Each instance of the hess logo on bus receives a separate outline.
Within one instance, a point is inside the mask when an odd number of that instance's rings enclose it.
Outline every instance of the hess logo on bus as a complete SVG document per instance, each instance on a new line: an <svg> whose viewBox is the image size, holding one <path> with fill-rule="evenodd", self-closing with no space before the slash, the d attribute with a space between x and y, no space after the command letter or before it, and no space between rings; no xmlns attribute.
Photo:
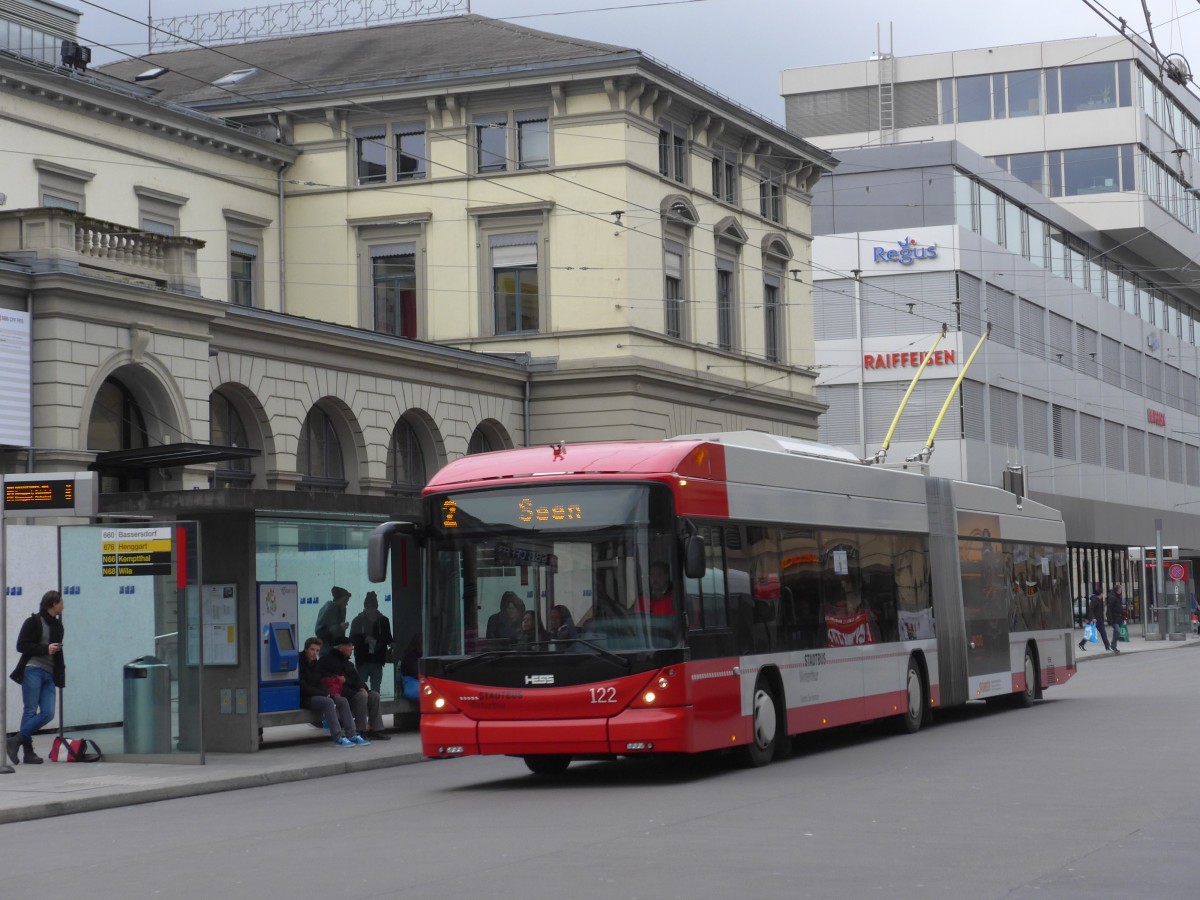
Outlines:
<svg viewBox="0 0 1200 900"><path fill-rule="evenodd" d="M537 675L526 675L523 682L527 685L549 685L554 683L554 674L539 674Z"/></svg>

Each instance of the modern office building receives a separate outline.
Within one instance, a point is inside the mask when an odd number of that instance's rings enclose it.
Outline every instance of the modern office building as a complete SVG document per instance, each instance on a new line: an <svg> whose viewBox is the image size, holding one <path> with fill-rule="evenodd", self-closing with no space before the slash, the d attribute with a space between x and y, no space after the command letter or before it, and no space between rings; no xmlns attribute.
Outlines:
<svg viewBox="0 0 1200 900"><path fill-rule="evenodd" d="M1141 586L1123 551L1156 542L1155 522L1161 519L1163 541L1193 559L1200 551L1200 428L1197 377L1200 371L1200 299L1191 272L1200 247L1193 167L1200 134L1200 100L1169 77L1182 63L1162 69L1149 49L1116 36L860 62L785 71L782 77L789 129L838 154L840 167L817 186L814 202L814 299L820 398L831 406L822 418L821 437L868 457L878 450L915 369L945 323L948 331L898 426L889 461L917 454L986 323L992 328L935 440L934 470L998 485L1007 466L1023 466L1028 494L1065 511L1079 594L1093 578Z"/></svg>

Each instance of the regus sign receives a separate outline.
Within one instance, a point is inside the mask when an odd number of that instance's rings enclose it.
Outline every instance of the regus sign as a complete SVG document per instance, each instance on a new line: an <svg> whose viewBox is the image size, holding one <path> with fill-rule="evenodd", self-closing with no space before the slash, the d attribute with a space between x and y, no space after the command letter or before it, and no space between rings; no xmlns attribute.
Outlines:
<svg viewBox="0 0 1200 900"><path fill-rule="evenodd" d="M912 265L915 260L937 258L937 245L920 246L916 240L906 236L903 240L896 242L898 249L892 249L887 246L874 246L873 251L873 261L877 263L898 263L905 266Z"/></svg>

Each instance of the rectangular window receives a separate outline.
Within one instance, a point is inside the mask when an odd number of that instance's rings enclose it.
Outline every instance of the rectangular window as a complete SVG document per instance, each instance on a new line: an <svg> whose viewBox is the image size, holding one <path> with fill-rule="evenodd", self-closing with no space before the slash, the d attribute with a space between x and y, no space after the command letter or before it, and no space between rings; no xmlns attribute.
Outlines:
<svg viewBox="0 0 1200 900"><path fill-rule="evenodd" d="M424 128L418 125L397 126L394 131L394 141L396 152L396 180L413 180L422 179L427 176L427 160L426 137Z"/></svg>
<svg viewBox="0 0 1200 900"><path fill-rule="evenodd" d="M1146 475L1145 431L1139 429L1126 428L1127 439L1127 448L1128 470L1131 474Z"/></svg>
<svg viewBox="0 0 1200 900"><path fill-rule="evenodd" d="M1004 220L1004 241L1006 248L1015 254L1027 256L1024 246L1023 237L1023 225L1024 213L1022 209L1005 199L1003 208Z"/></svg>
<svg viewBox="0 0 1200 900"><path fill-rule="evenodd" d="M668 337L683 338L684 283L683 278L683 246L672 242L666 242L664 254L664 295L665 333Z"/></svg>
<svg viewBox="0 0 1200 900"><path fill-rule="evenodd" d="M1048 190L1045 172L1045 160L1043 152L1036 153L1014 154L1009 157L1009 169L1013 175L1031 187L1045 194Z"/></svg>
<svg viewBox="0 0 1200 900"><path fill-rule="evenodd" d="M961 172L955 172L954 179L955 223L961 227L976 231L978 230L974 199L975 193L973 181Z"/></svg>
<svg viewBox="0 0 1200 900"><path fill-rule="evenodd" d="M957 79L957 120L961 123L987 120L991 118L991 78L985 74L980 76L961 77Z"/></svg>
<svg viewBox="0 0 1200 900"><path fill-rule="evenodd" d="M376 332L413 339L417 339L416 304L416 246L410 243L372 247L370 251L372 273L374 318L373 327Z"/></svg>
<svg viewBox="0 0 1200 900"><path fill-rule="evenodd" d="M779 295L781 280L777 277L768 275L764 277L764 298L763 302L764 318L764 355L770 362L780 362L782 358L781 323Z"/></svg>
<svg viewBox="0 0 1200 900"><path fill-rule="evenodd" d="M516 113L517 147L518 168L543 168L549 166L549 141L548 110L540 109L520 111Z"/></svg>
<svg viewBox="0 0 1200 900"><path fill-rule="evenodd" d="M659 171L661 175L681 183L687 183L688 144L686 127L675 123L664 122L660 124L659 141Z"/></svg>
<svg viewBox="0 0 1200 900"><path fill-rule="evenodd" d="M1003 119L1007 117L1007 103L1005 73L997 73L992 76L992 96L993 118L998 119Z"/></svg>
<svg viewBox="0 0 1200 900"><path fill-rule="evenodd" d="M1053 438L1053 455L1058 458L1070 460L1075 460L1076 454L1075 411L1058 405L1052 405Z"/></svg>
<svg viewBox="0 0 1200 900"><path fill-rule="evenodd" d="M489 240L494 290L494 334L535 333L540 330L540 300L536 232L492 236Z"/></svg>
<svg viewBox="0 0 1200 900"><path fill-rule="evenodd" d="M507 115L502 113L477 117L474 122L474 138L477 157L476 170L480 173L505 172L508 166L507 147Z"/></svg>
<svg viewBox="0 0 1200 900"><path fill-rule="evenodd" d="M718 260L716 277L717 293L717 342L720 349L728 351L734 348L735 325L734 312L734 265L726 260Z"/></svg>
<svg viewBox="0 0 1200 900"><path fill-rule="evenodd" d="M1113 108L1118 106L1116 68L1113 62L1105 62L1062 67L1061 72L1061 112L1074 112Z"/></svg>
<svg viewBox="0 0 1200 900"><path fill-rule="evenodd" d="M713 196L726 202L736 204L738 200L738 173L739 169L736 152L723 149L713 150L714 155L712 161L712 192Z"/></svg>
<svg viewBox="0 0 1200 900"><path fill-rule="evenodd" d="M1125 466L1125 444L1124 427L1118 423L1110 421L1104 421L1104 434L1105 466L1116 471L1123 471Z"/></svg>
<svg viewBox="0 0 1200 900"><path fill-rule="evenodd" d="M980 235L995 244L1000 244L1000 208L1001 198L996 192L980 184L979 189L980 206L979 211L980 226L979 231Z"/></svg>
<svg viewBox="0 0 1200 900"><path fill-rule="evenodd" d="M1117 146L1084 148L1062 151L1064 170L1063 183L1065 196L1077 196L1121 191L1121 178L1119 154Z"/></svg>
<svg viewBox="0 0 1200 900"><path fill-rule="evenodd" d="M33 163L38 173L38 193L43 207L67 209L86 213L85 193L86 186L94 177L94 173L78 169L40 158L34 158Z"/></svg>
<svg viewBox="0 0 1200 900"><path fill-rule="evenodd" d="M1011 118L1041 115L1041 72L1037 70L1027 70L1007 73L1007 87L1008 115Z"/></svg>
<svg viewBox="0 0 1200 900"><path fill-rule="evenodd" d="M1046 223L1035 215L1029 214L1027 218L1029 236L1028 241L1028 259L1033 263L1042 267L1046 267Z"/></svg>
<svg viewBox="0 0 1200 900"><path fill-rule="evenodd" d="M257 246L237 241L230 241L230 304L247 307L254 307L255 268L258 252Z"/></svg>
<svg viewBox="0 0 1200 900"><path fill-rule="evenodd" d="M144 232L170 237L176 235L176 228L174 224L157 220L151 218L143 217L140 223L140 229Z"/></svg>
<svg viewBox="0 0 1200 900"><path fill-rule="evenodd" d="M1130 144L1119 146L1121 177L1120 190L1130 192L1136 191L1136 170L1134 162L1134 147Z"/></svg>
<svg viewBox="0 0 1200 900"><path fill-rule="evenodd" d="M764 168L760 173L760 215L775 222L783 222L783 191L782 178L780 174Z"/></svg>
<svg viewBox="0 0 1200 900"><path fill-rule="evenodd" d="M941 118L941 124L953 124L956 120L955 115L954 84L953 79L941 79L939 83Z"/></svg>
<svg viewBox="0 0 1200 900"><path fill-rule="evenodd" d="M1049 196L1054 197L1063 196L1062 151L1051 151L1048 153L1049 191Z"/></svg>
<svg viewBox="0 0 1200 900"><path fill-rule="evenodd" d="M1059 112L1059 69L1055 68L1046 69L1045 77L1047 114L1055 114Z"/></svg>
<svg viewBox="0 0 1200 900"><path fill-rule="evenodd" d="M387 162L386 131L383 127L355 130L355 140L357 172L357 183L361 185L386 182L387 176Z"/></svg>

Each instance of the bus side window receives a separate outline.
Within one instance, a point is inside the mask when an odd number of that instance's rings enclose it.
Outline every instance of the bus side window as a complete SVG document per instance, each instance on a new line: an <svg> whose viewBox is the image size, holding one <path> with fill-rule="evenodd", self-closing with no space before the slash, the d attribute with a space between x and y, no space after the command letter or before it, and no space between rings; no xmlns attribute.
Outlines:
<svg viewBox="0 0 1200 900"><path fill-rule="evenodd" d="M756 652L751 594L750 562L742 529L736 526L728 526L724 531L726 554L726 567L725 572L728 607L735 636L735 643L738 653L744 654Z"/></svg>
<svg viewBox="0 0 1200 900"><path fill-rule="evenodd" d="M783 649L811 649L824 646L825 642L820 611L818 552L815 532L810 529L793 529L783 528L781 534L781 553L782 585L780 619L780 634Z"/></svg>

